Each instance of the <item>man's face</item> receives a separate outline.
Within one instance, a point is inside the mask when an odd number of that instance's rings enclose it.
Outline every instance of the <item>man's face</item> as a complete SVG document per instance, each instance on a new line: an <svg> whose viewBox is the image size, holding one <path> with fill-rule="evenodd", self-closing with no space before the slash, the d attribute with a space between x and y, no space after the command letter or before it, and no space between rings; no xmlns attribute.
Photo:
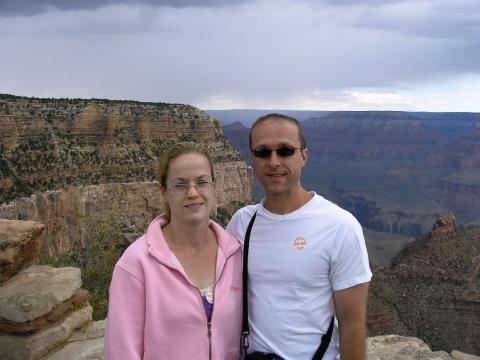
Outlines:
<svg viewBox="0 0 480 360"><path fill-rule="evenodd" d="M276 150L287 147L295 149L291 156L281 156L275 151L271 152L270 156L261 158L252 154L255 171L258 178L264 187L267 196L287 195L298 189L301 189L300 181L301 169L305 164L307 160L307 149L301 150L298 129L295 124L287 120L269 119L257 125L252 132L252 150L265 149Z"/></svg>

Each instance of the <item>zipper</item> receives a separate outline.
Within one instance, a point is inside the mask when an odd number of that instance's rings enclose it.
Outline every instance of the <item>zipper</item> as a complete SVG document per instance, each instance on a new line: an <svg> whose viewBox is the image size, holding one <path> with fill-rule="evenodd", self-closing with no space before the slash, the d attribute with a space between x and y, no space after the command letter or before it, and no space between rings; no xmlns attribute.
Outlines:
<svg viewBox="0 0 480 360"><path fill-rule="evenodd" d="M202 295L200 291L201 290L196 287L195 287L197 290L200 297L200 301L207 324L207 329L208 349L208 360L212 360L212 356L211 331L211 325L212 325L211 321L213 318L213 312L214 310L212 308L212 314L211 319L209 322L207 315L205 307L203 303L203 300ZM215 295L215 285L214 283L213 292L213 299L214 299ZM215 304L214 300L213 301L213 304Z"/></svg>
<svg viewBox="0 0 480 360"><path fill-rule="evenodd" d="M209 322L207 323L208 335L209 351L209 360L211 360L212 359L211 355L212 357L211 344L211 322Z"/></svg>
<svg viewBox="0 0 480 360"><path fill-rule="evenodd" d="M200 291L188 278L182 269L170 263L163 260L157 259L160 263L169 268L178 272L197 290L200 297L200 301L207 324L208 351L209 352L208 359L212 360L212 343L211 339L212 335L211 330L212 322L215 311L215 297L216 293L215 289L218 281L221 277L228 259L236 252L234 252L225 257L225 260L218 277L216 276L215 282L213 288L213 303L214 305L212 311L211 319L209 322L208 320L204 305L203 304L202 296Z"/></svg>
<svg viewBox="0 0 480 360"><path fill-rule="evenodd" d="M204 309L205 318L207 321L207 333L208 341L209 355L208 360L212 360L212 337L211 328L213 319L215 312L215 303L216 289L216 285L218 281L221 277L223 273L226 263L228 259L231 255L227 257L226 257L224 263L218 276L219 277L216 276L215 282L213 288L213 307L210 321L208 321L207 315L204 307L202 297L199 289L197 287L197 289L199 293L201 302L202 302L202 306Z"/></svg>

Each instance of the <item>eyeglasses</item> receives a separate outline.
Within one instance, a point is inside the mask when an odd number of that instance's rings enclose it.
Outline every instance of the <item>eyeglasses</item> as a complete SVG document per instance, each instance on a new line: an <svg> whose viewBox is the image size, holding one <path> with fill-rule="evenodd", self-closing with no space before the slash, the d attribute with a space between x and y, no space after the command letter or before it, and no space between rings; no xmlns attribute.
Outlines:
<svg viewBox="0 0 480 360"><path fill-rule="evenodd" d="M169 191L174 195L184 195L188 193L190 186L194 186L197 192L202 193L206 192L211 189L211 186L215 183L212 181L203 180L199 180L192 183L178 183L174 184L170 187L167 187L167 191Z"/></svg>
<svg viewBox="0 0 480 360"><path fill-rule="evenodd" d="M281 157L288 157L293 155L297 149L303 150L303 148L298 147L298 148L287 146L281 146L281 147L275 150L264 147L257 148L252 150L252 152L255 157L262 158L269 158L272 154L272 152L276 152L277 155Z"/></svg>

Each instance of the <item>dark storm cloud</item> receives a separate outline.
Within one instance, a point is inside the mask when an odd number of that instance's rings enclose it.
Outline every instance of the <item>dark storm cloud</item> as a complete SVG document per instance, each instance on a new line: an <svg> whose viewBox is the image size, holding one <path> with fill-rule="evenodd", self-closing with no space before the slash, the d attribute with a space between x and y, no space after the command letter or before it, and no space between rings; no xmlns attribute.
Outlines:
<svg viewBox="0 0 480 360"><path fill-rule="evenodd" d="M234 4L248 2L244 0L82 0L78 1L66 0L5 0L0 0L0 16L29 16L41 14L53 9L64 11L75 10L95 10L102 7L110 5L132 5L130 6L146 5L158 7L172 7L176 8L191 7L205 7L231 5Z"/></svg>
<svg viewBox="0 0 480 360"><path fill-rule="evenodd" d="M439 84L468 80L472 89L480 88L480 2L475 0L366 0L360 1L306 0L154 1L108 0L62 1L56 0L24 1L0 0L0 41L2 48L0 59L0 91L28 96L67 97L95 97L206 104L211 108L218 106L261 107L267 104L293 104L298 101L304 108L317 106L318 99L331 99L332 106L343 109L352 95L370 105L373 100L407 103L403 97L394 93L399 89L405 91L429 83L436 94ZM472 90L459 101L466 101L478 91Z"/></svg>

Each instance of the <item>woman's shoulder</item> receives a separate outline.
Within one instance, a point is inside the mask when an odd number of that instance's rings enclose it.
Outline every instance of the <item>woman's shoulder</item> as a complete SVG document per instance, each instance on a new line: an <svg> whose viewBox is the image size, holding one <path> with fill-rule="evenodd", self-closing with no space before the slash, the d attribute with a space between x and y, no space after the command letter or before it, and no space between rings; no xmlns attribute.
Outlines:
<svg viewBox="0 0 480 360"><path fill-rule="evenodd" d="M123 267L127 267L136 266L140 263L147 259L148 255L148 248L146 242L146 235L144 234L136 240L130 245L128 247L124 252L117 262L117 264Z"/></svg>

